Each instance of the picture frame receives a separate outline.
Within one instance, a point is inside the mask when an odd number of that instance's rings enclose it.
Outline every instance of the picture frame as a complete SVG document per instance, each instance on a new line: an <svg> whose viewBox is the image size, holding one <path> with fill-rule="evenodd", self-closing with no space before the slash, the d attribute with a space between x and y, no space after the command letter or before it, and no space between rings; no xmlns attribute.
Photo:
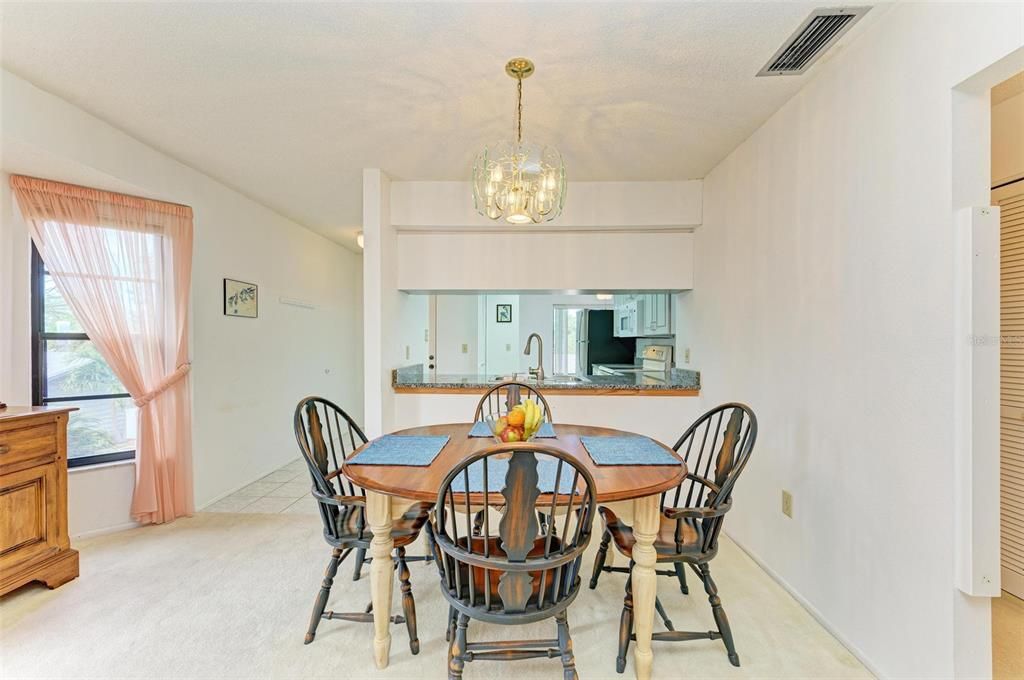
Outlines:
<svg viewBox="0 0 1024 680"><path fill-rule="evenodd" d="M496 323L512 323L512 304L496 304Z"/></svg>
<svg viewBox="0 0 1024 680"><path fill-rule="evenodd" d="M229 316L247 318L258 318L258 285L256 284L228 278L223 278L223 314Z"/></svg>

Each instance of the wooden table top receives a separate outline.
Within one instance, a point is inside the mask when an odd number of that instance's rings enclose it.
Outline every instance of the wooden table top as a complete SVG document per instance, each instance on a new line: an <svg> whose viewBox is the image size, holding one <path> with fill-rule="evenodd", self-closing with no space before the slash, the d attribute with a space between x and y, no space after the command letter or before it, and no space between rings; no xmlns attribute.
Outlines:
<svg viewBox="0 0 1024 680"><path fill-rule="evenodd" d="M353 465L349 464L366 446L360 447L343 466L344 474L357 484L370 491L421 501L435 501L442 480L451 469L469 455L495 445L494 438L468 437L472 423L459 423L417 427L398 431L392 434L415 435L448 435L450 440L429 466ZM660 443L656 442L679 461L679 465L596 465L580 441L580 436L601 436L632 435L633 433L607 428L555 423L557 438L535 439L536 444L558 447L582 463L594 478L597 490L597 502L611 502L650 496L678 486L683 480L687 472L686 465L674 450ZM523 450L530 449L533 443L523 443Z"/></svg>

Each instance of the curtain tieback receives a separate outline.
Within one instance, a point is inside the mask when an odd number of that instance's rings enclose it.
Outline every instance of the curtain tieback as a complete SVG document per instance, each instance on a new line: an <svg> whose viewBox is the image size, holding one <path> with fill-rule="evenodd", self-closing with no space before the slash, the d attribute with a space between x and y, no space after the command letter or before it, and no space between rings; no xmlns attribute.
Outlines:
<svg viewBox="0 0 1024 680"><path fill-rule="evenodd" d="M191 365L189 361L178 366L175 370L160 381L155 388L138 398L134 399L134 403L140 408L144 407L148 403L184 378L186 374L190 371Z"/></svg>

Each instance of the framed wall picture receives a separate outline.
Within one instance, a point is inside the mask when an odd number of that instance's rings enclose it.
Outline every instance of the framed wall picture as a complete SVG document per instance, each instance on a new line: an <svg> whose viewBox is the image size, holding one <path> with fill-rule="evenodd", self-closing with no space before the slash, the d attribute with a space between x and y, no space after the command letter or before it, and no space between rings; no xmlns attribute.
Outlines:
<svg viewBox="0 0 1024 680"><path fill-rule="evenodd" d="M496 319L497 323L512 323L512 304L496 304Z"/></svg>
<svg viewBox="0 0 1024 680"><path fill-rule="evenodd" d="M225 278L223 284L224 306L224 315L231 316L253 318L258 317L258 288L256 284Z"/></svg>

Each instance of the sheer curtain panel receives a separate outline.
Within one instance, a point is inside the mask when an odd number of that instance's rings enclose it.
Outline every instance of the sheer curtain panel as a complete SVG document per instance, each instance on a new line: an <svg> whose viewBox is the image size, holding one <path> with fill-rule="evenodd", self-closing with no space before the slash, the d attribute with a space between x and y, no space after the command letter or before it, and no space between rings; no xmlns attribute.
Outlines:
<svg viewBox="0 0 1024 680"><path fill-rule="evenodd" d="M90 339L139 407L136 452L136 483L131 509L132 516L141 523L163 523L193 512L188 336L189 296L193 234L191 207L12 174L10 183L32 238L52 278Z"/></svg>

